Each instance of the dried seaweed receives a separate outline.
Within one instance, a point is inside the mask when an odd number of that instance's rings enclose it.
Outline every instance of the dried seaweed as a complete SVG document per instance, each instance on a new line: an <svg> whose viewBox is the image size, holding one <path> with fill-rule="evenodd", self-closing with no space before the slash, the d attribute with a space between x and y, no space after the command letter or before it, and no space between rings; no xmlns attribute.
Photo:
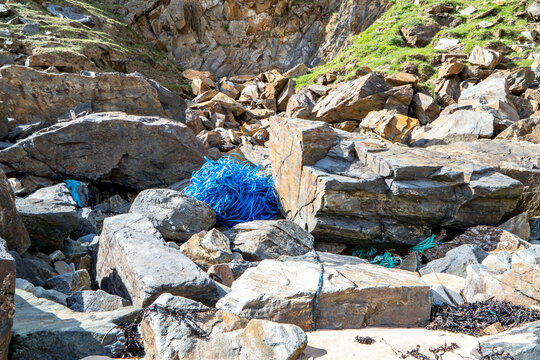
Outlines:
<svg viewBox="0 0 540 360"><path fill-rule="evenodd" d="M451 305L433 306L431 316L431 323L426 327L431 330L444 330L456 333L462 333L474 336L482 336L482 330L493 323L498 322L503 326L504 330L510 329L532 321L540 320L540 311L512 304L507 301L499 301L491 299L482 302L466 303L456 307Z"/></svg>
<svg viewBox="0 0 540 360"><path fill-rule="evenodd" d="M130 323L122 323L117 326L124 332L124 334L126 341L124 348L122 352L122 358L126 358L143 357L145 354L144 345L138 330L138 322L132 322Z"/></svg>
<svg viewBox="0 0 540 360"><path fill-rule="evenodd" d="M361 344L370 345L374 343L375 343L375 339L371 337L367 336L366 337L356 336L355 339L356 342Z"/></svg>

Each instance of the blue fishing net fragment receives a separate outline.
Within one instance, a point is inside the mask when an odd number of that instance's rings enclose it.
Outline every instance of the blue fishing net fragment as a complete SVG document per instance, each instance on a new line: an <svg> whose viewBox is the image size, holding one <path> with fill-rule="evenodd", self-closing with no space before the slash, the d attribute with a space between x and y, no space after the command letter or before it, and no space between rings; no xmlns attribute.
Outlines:
<svg viewBox="0 0 540 360"><path fill-rule="evenodd" d="M271 220L279 213L279 203L273 185L273 178L258 172L258 167L254 167L246 161L240 161L230 156L225 156L215 161L207 159L205 163L200 170L193 174L190 184L184 191L185 194L208 204L214 209L217 221L226 227L230 228L240 223L256 220Z"/></svg>

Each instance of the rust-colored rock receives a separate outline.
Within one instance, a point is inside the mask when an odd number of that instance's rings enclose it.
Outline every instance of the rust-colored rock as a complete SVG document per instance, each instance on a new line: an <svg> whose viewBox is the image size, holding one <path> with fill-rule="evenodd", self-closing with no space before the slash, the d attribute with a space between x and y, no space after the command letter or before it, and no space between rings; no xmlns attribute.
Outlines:
<svg viewBox="0 0 540 360"><path fill-rule="evenodd" d="M375 111L368 114L361 123L360 126L363 128L374 132L382 138L390 141L393 143L399 143L406 144L409 140L412 132L419 124L418 120L407 116L396 113L396 111L386 110L379 111Z"/></svg>

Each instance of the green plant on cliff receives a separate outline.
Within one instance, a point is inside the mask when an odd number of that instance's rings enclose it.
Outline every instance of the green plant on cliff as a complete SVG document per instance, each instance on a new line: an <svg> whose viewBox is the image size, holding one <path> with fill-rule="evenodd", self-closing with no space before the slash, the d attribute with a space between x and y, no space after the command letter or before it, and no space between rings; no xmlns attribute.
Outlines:
<svg viewBox="0 0 540 360"><path fill-rule="evenodd" d="M526 6L519 0L505 0L501 5L481 0L451 0L447 1L437 0L422 1L422 5L415 5L412 1L400 0L392 0L390 8L364 32L352 37L350 46L344 50L335 58L325 64L319 66L309 73L296 79L298 89L313 83L318 76L332 70L336 71L342 75L345 80L353 77L359 68L366 65L372 69L382 68L384 72L391 73L402 71L404 64L412 64L418 67L421 83L430 88L429 82L437 76L432 64L435 57L444 51L438 51L434 47L440 38L454 38L459 40L464 47L464 53L469 52L475 45L488 46L496 40L509 47L517 43L516 37L522 32L530 29L526 19L515 16L516 11L523 10ZM451 16L461 20L461 24L452 28L443 27L428 46L419 48L408 46L401 34L401 29L424 24L431 20L426 10L430 5L443 4L452 6L454 10L450 12ZM525 60L529 52L535 49L519 53L514 52L505 55L511 59L515 59L511 65L521 66L530 64L530 60ZM463 9L471 5L478 9L472 15L466 16L460 15L456 9ZM495 9L488 16L477 19L470 19L475 16L491 8ZM492 22L493 26L483 30L477 25L483 21ZM498 38L494 34L501 34Z"/></svg>

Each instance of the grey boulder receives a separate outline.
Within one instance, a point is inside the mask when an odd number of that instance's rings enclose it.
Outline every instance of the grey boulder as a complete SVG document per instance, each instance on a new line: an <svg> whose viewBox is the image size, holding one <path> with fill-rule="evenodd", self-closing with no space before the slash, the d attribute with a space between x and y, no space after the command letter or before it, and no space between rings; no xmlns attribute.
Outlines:
<svg viewBox="0 0 540 360"><path fill-rule="evenodd" d="M432 273L447 273L463 277L467 276L467 265L480 264L488 255L487 251L482 250L479 246L473 245L462 245L447 252L445 257L434 260L418 270L421 275Z"/></svg>
<svg viewBox="0 0 540 360"><path fill-rule="evenodd" d="M6 241L8 249L22 254L30 247L30 239L21 217L16 208L15 201L15 195L6 176L3 171L0 171L0 237Z"/></svg>
<svg viewBox="0 0 540 360"><path fill-rule="evenodd" d="M181 241L189 240L190 237L202 231L208 230L214 226L216 221L216 216L214 211L210 206L203 202L183 194L177 191L166 189L150 189L141 192L136 198L130 208L130 213L139 213L147 216L156 228L162 235L165 239Z"/></svg>
<svg viewBox="0 0 540 360"><path fill-rule="evenodd" d="M129 301L116 295L109 294L101 290L94 291L90 290L84 290L80 291L76 291L67 299L69 308L77 312L95 312L112 311L130 305Z"/></svg>

